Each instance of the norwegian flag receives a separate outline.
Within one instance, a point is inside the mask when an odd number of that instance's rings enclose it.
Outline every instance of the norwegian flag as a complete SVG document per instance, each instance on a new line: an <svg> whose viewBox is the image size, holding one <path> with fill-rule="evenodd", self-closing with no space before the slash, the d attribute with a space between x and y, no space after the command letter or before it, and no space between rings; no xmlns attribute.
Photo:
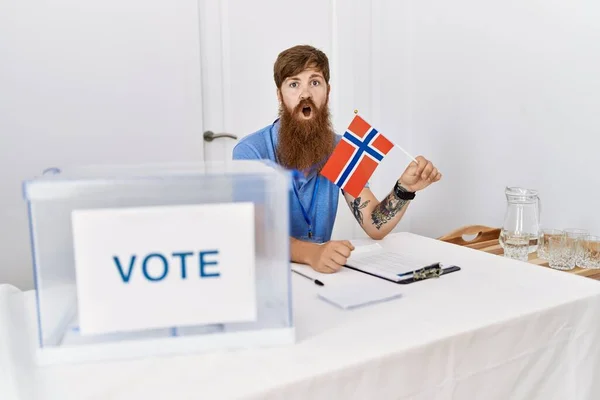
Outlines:
<svg viewBox="0 0 600 400"><path fill-rule="evenodd" d="M346 192L356 198L359 194L381 161L395 145L359 116L355 116L328 160L321 171L322 175Z"/></svg>

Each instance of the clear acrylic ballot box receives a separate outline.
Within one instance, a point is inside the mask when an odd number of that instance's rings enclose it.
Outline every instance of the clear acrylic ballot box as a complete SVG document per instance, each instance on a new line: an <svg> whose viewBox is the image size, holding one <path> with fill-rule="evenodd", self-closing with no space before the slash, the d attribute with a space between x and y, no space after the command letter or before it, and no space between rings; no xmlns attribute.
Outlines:
<svg viewBox="0 0 600 400"><path fill-rule="evenodd" d="M214 350L291 344L295 341L292 315L289 240L289 202L292 174L272 163L260 161L232 161L225 163L178 164L133 166L97 166L58 170L24 182L24 196L28 206L38 318L38 364L50 364L189 353Z"/></svg>

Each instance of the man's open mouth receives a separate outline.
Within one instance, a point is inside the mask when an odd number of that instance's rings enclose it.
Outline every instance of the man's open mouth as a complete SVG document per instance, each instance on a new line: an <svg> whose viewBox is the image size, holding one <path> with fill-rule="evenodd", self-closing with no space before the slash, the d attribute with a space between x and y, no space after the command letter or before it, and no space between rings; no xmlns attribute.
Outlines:
<svg viewBox="0 0 600 400"><path fill-rule="evenodd" d="M302 114L307 118L311 116L311 114L312 110L310 106L306 106L302 108Z"/></svg>

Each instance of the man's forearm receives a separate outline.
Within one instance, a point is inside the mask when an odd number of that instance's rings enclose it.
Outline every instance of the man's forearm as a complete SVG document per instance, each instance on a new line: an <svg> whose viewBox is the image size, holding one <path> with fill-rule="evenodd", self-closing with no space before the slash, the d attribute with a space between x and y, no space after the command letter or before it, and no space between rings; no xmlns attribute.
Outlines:
<svg viewBox="0 0 600 400"><path fill-rule="evenodd" d="M290 237L290 249L291 261L294 262L311 265L312 257L316 249L317 244L303 241Z"/></svg>
<svg viewBox="0 0 600 400"><path fill-rule="evenodd" d="M393 189L379 204L375 206L370 215L370 221L373 227L383 236L387 235L399 222L406 211L410 201L401 199L396 195Z"/></svg>
<svg viewBox="0 0 600 400"><path fill-rule="evenodd" d="M393 189L383 200L374 206L369 205L370 200L362 201L360 197L351 201L349 204L353 212L355 217L359 223L371 238L377 239L381 239L387 235L392 230L393 230L404 214L408 205L409 201L401 199L396 195Z"/></svg>

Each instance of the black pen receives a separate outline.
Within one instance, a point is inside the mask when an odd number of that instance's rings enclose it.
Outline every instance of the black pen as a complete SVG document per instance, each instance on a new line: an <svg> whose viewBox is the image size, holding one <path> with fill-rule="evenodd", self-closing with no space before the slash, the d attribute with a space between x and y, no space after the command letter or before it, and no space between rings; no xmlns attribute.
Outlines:
<svg viewBox="0 0 600 400"><path fill-rule="evenodd" d="M324 286L324 283L320 281L317 279L313 279L313 278L298 271L292 269L292 271L297 273L297 274L302 276L313 281L316 285L320 286Z"/></svg>

